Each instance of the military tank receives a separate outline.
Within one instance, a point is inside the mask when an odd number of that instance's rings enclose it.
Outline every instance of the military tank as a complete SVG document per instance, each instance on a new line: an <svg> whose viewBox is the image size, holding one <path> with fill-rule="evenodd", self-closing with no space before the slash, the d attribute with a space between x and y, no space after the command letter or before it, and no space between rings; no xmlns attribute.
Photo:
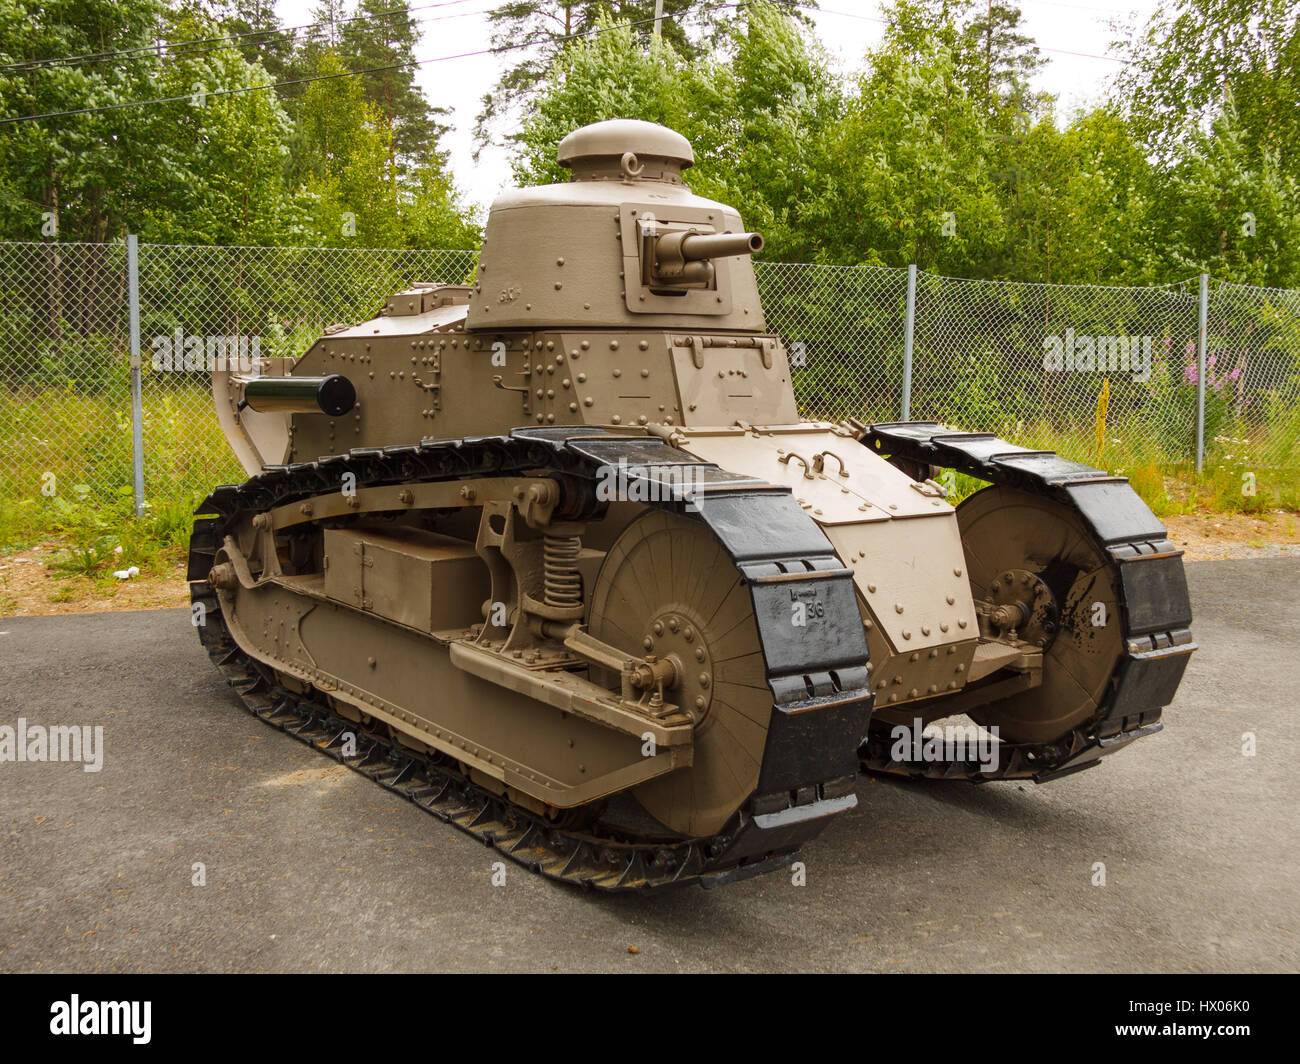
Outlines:
<svg viewBox="0 0 1300 1064"><path fill-rule="evenodd" d="M215 489L198 511L187 568L200 638L249 710L546 877L608 891L723 883L785 866L834 818L854 809L859 771L938 779L1057 779L1156 732L1194 647L1181 555L1124 478L980 433L952 431L939 424L801 421L785 343L766 328L751 258L764 244L730 207L692 195L681 177L694 158L684 137L655 124L620 119L574 130L557 149L570 182L508 191L493 203L473 284L417 284L392 296L373 320L330 328L301 356L213 374L218 420L250 479ZM952 719L972 721L997 745L996 763L892 740L898 729ZM954 508L936 479L938 468L961 470L989 484Z"/></svg>

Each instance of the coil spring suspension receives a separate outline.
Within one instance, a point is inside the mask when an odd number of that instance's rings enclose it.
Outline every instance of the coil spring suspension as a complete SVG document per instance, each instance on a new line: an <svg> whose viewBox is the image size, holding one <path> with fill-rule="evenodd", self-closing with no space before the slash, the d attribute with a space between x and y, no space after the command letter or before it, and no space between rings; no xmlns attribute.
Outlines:
<svg viewBox="0 0 1300 1064"><path fill-rule="evenodd" d="M544 572L544 600L547 606L569 610L582 610L582 578L577 563L582 548L580 536L564 536L545 534L543 552Z"/></svg>

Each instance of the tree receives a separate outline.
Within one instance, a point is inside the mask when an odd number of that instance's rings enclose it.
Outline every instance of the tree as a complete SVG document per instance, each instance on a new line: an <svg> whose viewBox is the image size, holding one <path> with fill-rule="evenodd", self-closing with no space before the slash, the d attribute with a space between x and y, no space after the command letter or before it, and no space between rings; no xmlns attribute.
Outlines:
<svg viewBox="0 0 1300 1064"><path fill-rule="evenodd" d="M517 58L485 97L476 125L476 136L481 145L494 139L494 130L505 126L535 91L564 50L566 44L579 37L608 32L616 24L628 26L642 39L653 36L655 0L510 0L495 7L489 14L492 48L511 51ZM724 0L664 0L660 37L680 57L689 61L702 60L729 32L727 14L735 5ZM772 0L789 13L817 5L793 0Z"/></svg>
<svg viewBox="0 0 1300 1064"><path fill-rule="evenodd" d="M300 170L296 176L313 207L310 228L315 237L328 244L355 241L358 246L387 247L399 243L397 176L392 160L392 131L376 108L367 99L358 78L332 76L345 73L347 68L337 52L327 51L321 54L315 76L322 78L308 85L299 108Z"/></svg>
<svg viewBox="0 0 1300 1064"><path fill-rule="evenodd" d="M828 56L804 25L774 4L752 3L743 8L743 17L730 23L719 55L694 79L697 166L690 183L700 194L736 205L749 227L764 231L770 258L803 259L816 256L821 234L808 225L803 211L825 164L824 150L826 134L841 112L842 92Z"/></svg>
<svg viewBox="0 0 1300 1064"><path fill-rule="evenodd" d="M652 38L643 40L629 26L613 24L602 14L593 24L597 34L570 42L548 69L542 91L533 97L517 140L518 148L512 164L516 180L523 184L566 181L569 174L554 161L558 142L576 127L611 118L637 118L670 126L690 138L694 127L692 102L697 72L691 69L666 40Z"/></svg>
<svg viewBox="0 0 1300 1064"><path fill-rule="evenodd" d="M431 163L422 166L413 173L402 191L400 206L402 231L401 246L407 247L441 249L471 249L479 246L482 236L480 228L455 187L440 168Z"/></svg>
<svg viewBox="0 0 1300 1064"><path fill-rule="evenodd" d="M393 131L394 163L400 170L436 159L441 166L446 164L446 154L439 150L439 140L450 128L440 119L450 114L445 107L432 107L414 80L415 47L420 39L420 30L410 15L405 0L360 0L353 20L343 24L340 34L340 52L351 70L362 72L359 77L367 97L378 109Z"/></svg>
<svg viewBox="0 0 1300 1064"><path fill-rule="evenodd" d="M1147 283L1152 269L1150 202L1151 169L1140 146L1116 111L1100 109L1078 118L1063 132L1049 116L1042 119L1027 132L1019 146L1017 175L1004 209L1008 229L1004 244L990 270L995 275L1059 283Z"/></svg>
<svg viewBox="0 0 1300 1064"><path fill-rule="evenodd" d="M980 275L1003 239L1002 214L990 166L992 145L984 117L959 80L953 57L942 36L909 40L888 32L880 47L869 56L870 69L859 79L842 118L827 131L826 163L814 179L819 187L804 216L820 248L819 259L834 263L901 266L909 263L967 276Z"/></svg>
<svg viewBox="0 0 1300 1064"><path fill-rule="evenodd" d="M1166 255L1170 272L1179 278L1194 272L1209 272L1218 279L1275 287L1300 286L1300 189L1294 179L1282 172L1276 153L1266 151L1256 161L1231 93L1209 132L1197 135L1185 157L1173 168L1167 194L1161 197L1157 238Z"/></svg>
<svg viewBox="0 0 1300 1064"><path fill-rule="evenodd" d="M992 129L1003 135L1021 132L1017 120L1019 116L1043 107L1047 101L1030 93L1028 86L1033 76L1045 63L1035 42L1020 30L1021 10L1014 5L990 2L986 8L977 2L967 10L967 21L961 26L955 51L958 78L971 98L979 102Z"/></svg>
<svg viewBox="0 0 1300 1064"><path fill-rule="evenodd" d="M73 0L60 6L57 17L46 8L31 8L18 0L0 0L0 64L18 64L0 72L0 112L7 116L37 115L146 99L156 94L149 76L159 63L155 54L138 50L152 46L166 20L166 7L158 0L123 5L109 0ZM48 217L62 239L104 240L120 231L135 183L134 164L153 166L149 156L159 136L167 137L148 111L128 108L11 124L0 138L0 168L9 183L7 238L40 239ZM64 57L118 50L132 50L132 57L116 61L65 62Z"/></svg>
<svg viewBox="0 0 1300 1064"><path fill-rule="evenodd" d="M183 99L156 106L149 119L169 132L165 143L155 145L163 152L162 167L142 168L131 225L144 239L164 243L243 244L272 244L281 240L289 199L283 177L292 125L274 92L268 89L270 75L260 66L247 63L235 47L226 45L205 54L167 62L154 83L156 93ZM210 36L212 23L200 23L191 28L197 34ZM256 91L228 92L247 87Z"/></svg>
<svg viewBox="0 0 1300 1064"><path fill-rule="evenodd" d="M1118 81L1119 98L1127 103L1131 119L1162 165L1170 166L1198 133L1206 133L1220 112L1225 95L1231 90L1238 110L1234 123L1251 158L1258 161L1267 153L1275 154L1281 171L1300 180L1300 10L1291 0L1178 0L1171 11L1158 10L1142 35L1128 47L1133 61Z"/></svg>
<svg viewBox="0 0 1300 1064"><path fill-rule="evenodd" d="M823 51L807 38L805 29L774 5L755 3L744 5L741 18L732 21L716 52L705 60L687 60L667 41L598 19L598 34L571 42L546 75L543 91L533 97L520 136L514 176L522 183L566 180L568 174L554 162L557 143L576 127L608 118L624 117L659 122L678 130L692 142L696 162L686 178L696 193L736 205L748 225L764 230L772 256L809 254L812 244L798 217L809 177L819 165L816 155L823 132L839 108L839 89Z"/></svg>
<svg viewBox="0 0 1300 1064"><path fill-rule="evenodd" d="M290 80L296 76L294 61L295 36L286 30L276 13L274 0L234 0L214 6L218 24L225 33L239 37L236 45L246 61L260 65L265 69L273 82Z"/></svg>

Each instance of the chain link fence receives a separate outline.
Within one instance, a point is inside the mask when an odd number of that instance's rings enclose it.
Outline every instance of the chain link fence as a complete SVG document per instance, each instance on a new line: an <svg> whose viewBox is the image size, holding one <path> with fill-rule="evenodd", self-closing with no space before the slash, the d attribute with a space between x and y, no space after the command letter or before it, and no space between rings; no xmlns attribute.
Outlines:
<svg viewBox="0 0 1300 1064"><path fill-rule="evenodd" d="M1300 449L1300 292L1215 283L1205 297L1205 343L1200 342L1201 297L1197 281L1152 288L1054 285L952 279L896 269L760 262L756 265L769 329L787 340L801 411L809 418L887 421L909 416L989 432L1119 470L1141 463L1168 469L1196 464L1201 403L1206 464L1295 471ZM414 282L466 282L478 259L475 251L138 246L144 496L151 506L188 507L212 485L243 477L215 422L206 370L213 358L297 356L329 325L372 317L391 293ZM134 494L127 254L124 244L0 243L0 505L30 508L120 504L128 511Z"/></svg>

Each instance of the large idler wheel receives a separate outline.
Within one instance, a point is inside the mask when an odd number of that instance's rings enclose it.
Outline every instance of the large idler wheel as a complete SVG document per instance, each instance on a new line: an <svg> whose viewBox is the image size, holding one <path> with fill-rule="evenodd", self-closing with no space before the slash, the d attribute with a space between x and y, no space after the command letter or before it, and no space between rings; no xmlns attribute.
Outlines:
<svg viewBox="0 0 1300 1064"><path fill-rule="evenodd" d="M699 522L653 510L634 521L620 536L605 558L592 594L588 626L593 635L639 658L649 654L673 662L676 682L664 691L664 700L678 705L696 719L693 764L636 787L631 793L649 813L671 831L688 837L717 834L756 787L773 704L750 594L735 566L709 529Z"/></svg>
<svg viewBox="0 0 1300 1064"><path fill-rule="evenodd" d="M1034 618L1019 637L1044 642L1042 684L971 710L968 715L984 727L998 726L1000 738L1016 743L1049 744L1095 716L1117 664L1124 654L1117 565L1073 511L1057 502L996 485L980 491L960 504L956 512L975 599L1004 604L1015 596L1008 588L1008 573L1026 606L1025 613Z"/></svg>

